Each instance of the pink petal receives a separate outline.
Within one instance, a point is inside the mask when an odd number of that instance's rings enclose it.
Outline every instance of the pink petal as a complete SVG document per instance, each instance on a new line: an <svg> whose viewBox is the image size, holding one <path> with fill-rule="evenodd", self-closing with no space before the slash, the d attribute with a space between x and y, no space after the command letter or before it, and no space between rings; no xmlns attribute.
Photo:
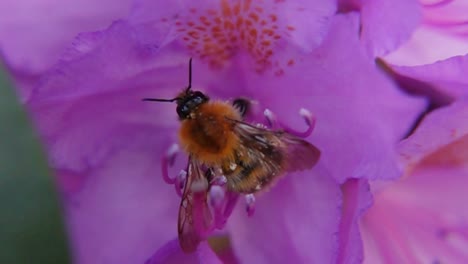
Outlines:
<svg viewBox="0 0 468 264"><path fill-rule="evenodd" d="M216 255L210 247L207 242L201 243L196 252L191 254L187 254L183 252L180 248L178 238L170 241L159 249L152 257L145 262L145 264L176 264L180 263L195 264L219 264L223 263Z"/></svg>
<svg viewBox="0 0 468 264"><path fill-rule="evenodd" d="M340 244L338 254L338 259L337 263L362 263L363 259L363 250L361 237L359 229L359 221L362 215L372 204L372 195L370 191L369 185L366 180L358 180L352 179L344 183L341 187L343 194L343 199L344 203L342 211L342 218L340 223L339 240Z"/></svg>
<svg viewBox="0 0 468 264"><path fill-rule="evenodd" d="M413 66L433 63L439 60L444 60L454 56L465 55L468 51L468 44L466 40L468 35L468 5L466 1L440 0L421 0L423 18L422 23L416 30L408 42L404 43L398 50L388 55L385 59L390 63L397 65Z"/></svg>
<svg viewBox="0 0 468 264"><path fill-rule="evenodd" d="M409 90L421 94L427 95L435 102L447 103L464 96L468 95L468 89L466 88L468 84L468 79L466 73L468 69L468 55L449 58L446 60L427 65L409 67L403 66L390 66L395 73L397 73L397 79L401 79L403 85Z"/></svg>
<svg viewBox="0 0 468 264"><path fill-rule="evenodd" d="M74 262L83 264L100 262L105 263L143 263L151 255L155 248L162 246L167 240L172 239L177 232L177 214L179 203L179 198L171 187L165 183L160 175L160 154L157 147L163 145L165 138L164 134L149 135L145 132L137 133L126 139L132 142L117 150L97 167L85 172L68 175L66 171L58 170L58 177L79 177L83 178L80 188L70 193L64 193L65 212L74 256Z"/></svg>
<svg viewBox="0 0 468 264"><path fill-rule="evenodd" d="M22 94L27 97L29 90L37 80L38 75L44 72L58 60L61 54L79 32L101 29L107 26L114 20L125 16L129 11L131 1L126 0L121 1L78 1L43 0L15 1L6 0L0 2L0 47L6 63L15 74L19 83L24 84Z"/></svg>
<svg viewBox="0 0 468 264"><path fill-rule="evenodd" d="M407 169L415 166L422 160L429 155L436 152L445 146L462 139L468 132L468 102L466 99L461 101L457 101L450 106L435 110L423 120L417 131L408 139L403 141L399 145L399 149L400 155Z"/></svg>
<svg viewBox="0 0 468 264"><path fill-rule="evenodd" d="M463 55L468 54L468 43L465 37L454 35L449 32L427 25L422 25L416 29L408 42L404 43L399 49L385 56L385 61L398 66L414 66L434 63L440 60L444 60L454 56Z"/></svg>
<svg viewBox="0 0 468 264"><path fill-rule="evenodd" d="M240 263L332 263L336 257L338 224L340 215L340 209L341 197L338 185L329 176L325 170L319 165L312 171L287 175L271 190L257 197L255 214L249 219L242 205L238 206L228 224L228 228L233 246Z"/></svg>
<svg viewBox="0 0 468 264"><path fill-rule="evenodd" d="M276 50L287 51L288 55L292 52L300 53L309 52L320 44L327 32L330 18L335 12L336 5L333 1L323 0L306 1L302 0L286 1L231 1L227 0L215 1L198 1L196 5L189 1L180 1L172 5L151 1L141 0L136 3L130 19L131 23L140 25L145 23L154 24L164 24L168 26L166 42L176 40L188 49L193 56L198 56L214 67L221 68L229 64L231 58L239 53L246 52L249 60L246 64L261 72L268 67L287 64L289 59L277 55Z"/></svg>
<svg viewBox="0 0 468 264"><path fill-rule="evenodd" d="M258 75L245 75L245 82L234 81L234 85L245 90L243 94L250 95L264 107L269 108L278 115L278 119L285 121L291 126L299 129L305 126L297 114L302 107L311 111L317 118L316 128L310 139L322 152L321 160L333 176L341 183L348 178L389 179L398 177L400 173L397 163L395 144L406 134L425 105L423 101L411 97L400 91L398 87L381 73L374 63L370 61L363 51L356 33L358 29L358 18L355 14L337 16L332 23L330 34L321 46L306 58L302 58L286 69L283 76L265 78Z"/></svg>
<svg viewBox="0 0 468 264"><path fill-rule="evenodd" d="M385 187L376 194L374 206L367 212L362 221L362 231L365 248L366 263L464 263L468 261L468 255L465 250L468 243L468 211L465 203L468 174L468 130L466 124L468 116L468 104L465 100L435 111L428 116L414 134L400 144L400 150L402 157L402 162L406 165L407 177Z"/></svg>
<svg viewBox="0 0 468 264"><path fill-rule="evenodd" d="M377 56L382 56L394 50L407 41L420 22L421 13L420 6L417 0L398 0L394 1L378 0L365 1L359 0L339 0L342 11L347 11L350 9L359 9L361 13L361 39L367 51L372 57Z"/></svg>

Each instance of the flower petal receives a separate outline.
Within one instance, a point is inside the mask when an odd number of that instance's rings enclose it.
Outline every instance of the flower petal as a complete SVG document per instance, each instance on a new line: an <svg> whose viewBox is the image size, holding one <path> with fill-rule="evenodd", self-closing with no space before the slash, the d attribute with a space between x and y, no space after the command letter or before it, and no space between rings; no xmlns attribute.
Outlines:
<svg viewBox="0 0 468 264"><path fill-rule="evenodd" d="M466 125L466 121L468 117L468 103L464 101L435 111L428 116L414 134L404 141L400 146L403 161L407 166L406 172L409 174L394 184L390 184L376 194L374 206L370 208L364 217L361 225L365 248L365 263L467 263L468 255L465 250L468 243L468 211L465 204L466 190L468 183L468 132ZM453 135L450 131L457 131Z"/></svg>
<svg viewBox="0 0 468 264"><path fill-rule="evenodd" d="M359 227L359 221L362 215L372 204L372 195L370 192L369 183L365 180L358 180L352 179L344 183L341 187L343 194L343 201L344 203L342 212L342 216L340 224L339 239L340 244L337 263L362 263L363 259L363 250L361 237Z"/></svg>
<svg viewBox="0 0 468 264"><path fill-rule="evenodd" d="M408 131L425 106L425 101L413 98L402 92L394 83L381 73L374 63L370 61L362 49L356 34L358 30L358 17L354 14L337 16L332 23L330 34L321 46L309 55L285 70L283 75L266 78L261 75L246 75L244 84L237 81L236 85L245 89L244 94L251 95L263 105L275 112L280 120L286 120L293 128L304 126L299 118L290 118L298 115L300 107L308 109L317 117L317 125L310 139L322 152L321 160L333 176L342 184L347 178L388 179L399 177L400 173L397 163L395 145Z"/></svg>
<svg viewBox="0 0 468 264"><path fill-rule="evenodd" d="M127 0L119 1L118 5L113 1L74 1L66 2L58 0L20 1L9 0L0 2L0 48L7 64L15 75L19 83L26 84L21 92L26 98L39 75L43 73L57 61L61 54L79 32L100 29L107 26L114 20L125 16L129 11L131 1Z"/></svg>
<svg viewBox="0 0 468 264"><path fill-rule="evenodd" d="M456 141L463 141L468 133L468 104L468 100L464 99L456 102L449 106L435 110L428 115L410 138L402 141L399 145L399 150L402 161L407 169L415 167L424 159Z"/></svg>
<svg viewBox="0 0 468 264"><path fill-rule="evenodd" d="M166 4L153 1L142 0L137 2L131 16L130 21L134 24L152 23L157 24L167 24L170 33L166 41L178 40L195 56L200 57L214 67L221 68L228 64L231 58L241 52L248 53L249 65L254 65L256 70L261 71L268 67L276 67L280 64L287 64L281 56L275 56L277 50L293 50L300 53L309 52L320 44L328 29L329 19L335 12L335 1L323 0L306 1L302 0L286 1L274 1L230 0L212 1L214 0L197 1L196 5L189 1L180 1L170 6Z"/></svg>
<svg viewBox="0 0 468 264"><path fill-rule="evenodd" d="M359 0L340 0L340 8L344 11L359 9L361 14L361 23L362 29L361 34L361 39L369 54L373 57L384 55L396 49L403 43L408 40L412 33L419 24L421 15L420 5L417 0L398 0L394 1L378 0L367 1Z"/></svg>
<svg viewBox="0 0 468 264"><path fill-rule="evenodd" d="M180 248L178 238L170 241L159 249L152 257L145 262L145 264L176 264L180 263L195 264L219 264L223 263L216 255L210 247L207 242L202 242L197 249L196 253L188 254L184 253Z"/></svg>
<svg viewBox="0 0 468 264"><path fill-rule="evenodd" d="M449 58L446 60L427 65L408 67L410 66L390 66L392 71L393 71L397 74L396 78L401 81L402 85L412 92L429 96L435 103L446 104L460 97L468 95L468 91L467 87L468 83L468 78L465 73L468 69L468 55Z"/></svg>
<svg viewBox="0 0 468 264"><path fill-rule="evenodd" d="M241 263L332 263L335 259L338 245L336 236L340 214L341 197L338 185L319 165L311 171L288 175L268 192L261 195L256 199L256 211L252 217L248 218L244 208L237 208L230 220L228 227L234 250Z"/></svg>
<svg viewBox="0 0 468 264"><path fill-rule="evenodd" d="M104 263L143 263L152 253L154 249L163 245L167 240L172 239L177 232L177 214L179 203L179 198L171 187L166 185L159 173L160 165L157 148L151 143L147 143L152 140L143 133L138 136L140 142L116 151L96 168L86 172L67 175L65 171L58 171L58 177L80 177L85 179L80 188L74 192L64 194L65 211L74 254L74 262L88 264L99 262ZM163 144L164 136L152 141L157 146Z"/></svg>

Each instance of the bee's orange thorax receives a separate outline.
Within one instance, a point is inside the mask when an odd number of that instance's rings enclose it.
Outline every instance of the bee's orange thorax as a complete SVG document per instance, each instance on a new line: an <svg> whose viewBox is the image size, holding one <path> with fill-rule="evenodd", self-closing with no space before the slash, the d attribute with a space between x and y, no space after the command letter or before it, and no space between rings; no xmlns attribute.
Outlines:
<svg viewBox="0 0 468 264"><path fill-rule="evenodd" d="M241 118L237 110L229 104L222 102L208 102L199 106L193 113L190 119L183 120L179 135L180 142L184 150L202 162L208 165L212 165L221 163L225 161L234 159L235 151L239 143L239 138L233 131L233 123L228 119L240 120Z"/></svg>

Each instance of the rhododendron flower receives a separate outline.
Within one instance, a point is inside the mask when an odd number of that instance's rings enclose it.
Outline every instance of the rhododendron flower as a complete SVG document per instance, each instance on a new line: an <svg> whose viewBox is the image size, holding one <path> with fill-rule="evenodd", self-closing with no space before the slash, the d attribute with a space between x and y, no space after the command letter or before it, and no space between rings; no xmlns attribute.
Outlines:
<svg viewBox="0 0 468 264"><path fill-rule="evenodd" d="M371 25L385 1L375 1L375 5L354 6L348 14L336 14L335 2L326 0L306 1L198 1L196 5L189 1L167 2L141 0L134 3L132 12L127 19L117 21L104 30L80 34L57 62L32 89L21 93L46 145L64 200L65 211L76 263L174 263L185 261L212 263L227 261L242 263L357 263L362 261L362 248L358 225L359 218L370 205L369 180L396 180L401 174L395 145L406 135L425 106L425 101L414 98L399 90L398 86L375 65L373 58L396 48L410 33L418 18L416 10L407 26L392 23L397 10L391 10L385 18L387 35ZM177 215L180 199L173 187L166 184L161 174L161 163L173 143L177 141L178 120L174 105L140 102L145 97L172 98L187 85L187 61L193 56L193 86L215 99L226 100L242 97L255 101L259 110L270 109L278 121L300 130L304 125L298 113L301 108L308 109L316 117L316 128L308 140L322 151L321 159L314 169L287 175L267 192L256 197L256 213L249 218L241 201L237 204L224 227L210 234L211 247L204 240L193 255L183 254L177 244ZM180 159L169 172L175 176L185 165ZM359 36L361 25L366 33L365 39Z"/></svg>
<svg viewBox="0 0 468 264"><path fill-rule="evenodd" d="M468 29L467 25L468 17L468 5L467 1L459 0L419 0L422 13L421 21L407 42L400 46L397 51L385 56L385 60L392 64L402 66L413 66L433 63L439 60L444 60L455 56L468 54L468 46L467 37Z"/></svg>
<svg viewBox="0 0 468 264"><path fill-rule="evenodd" d="M464 99L456 102L449 106L435 110L427 116L413 134L399 144L400 159L405 169L405 175L395 183L390 183L385 186L375 186L375 198L374 205L366 212L361 224L365 247L365 263L466 263L468 259L466 248L468 241L468 211L465 203L468 178L468 101Z"/></svg>

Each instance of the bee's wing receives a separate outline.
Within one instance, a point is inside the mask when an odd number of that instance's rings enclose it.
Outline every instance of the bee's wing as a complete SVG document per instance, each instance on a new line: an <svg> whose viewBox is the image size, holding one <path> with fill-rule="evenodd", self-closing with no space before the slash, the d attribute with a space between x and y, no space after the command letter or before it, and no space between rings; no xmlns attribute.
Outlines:
<svg viewBox="0 0 468 264"><path fill-rule="evenodd" d="M254 154L253 156L258 157L263 160L262 165L268 167L272 167L268 170L273 173L278 172L287 172L298 171L312 168L318 162L320 155L320 150L310 143L298 137L283 131L274 131L251 125L242 121L236 121L235 129L240 137L243 144L249 148Z"/></svg>
<svg viewBox="0 0 468 264"><path fill-rule="evenodd" d="M183 251L189 253L195 251L199 243L203 240L205 233L212 221L212 216L207 204L207 199L208 181L204 176L204 174L200 167L200 164L194 159L190 157L187 172L187 176L184 190L179 210L178 223L178 233L180 245Z"/></svg>
<svg viewBox="0 0 468 264"><path fill-rule="evenodd" d="M285 132L276 132L277 135L282 142L285 143L286 157L286 171L298 171L312 168L318 162L321 153L319 149L310 143L300 138Z"/></svg>

